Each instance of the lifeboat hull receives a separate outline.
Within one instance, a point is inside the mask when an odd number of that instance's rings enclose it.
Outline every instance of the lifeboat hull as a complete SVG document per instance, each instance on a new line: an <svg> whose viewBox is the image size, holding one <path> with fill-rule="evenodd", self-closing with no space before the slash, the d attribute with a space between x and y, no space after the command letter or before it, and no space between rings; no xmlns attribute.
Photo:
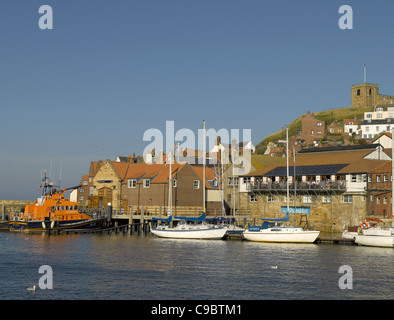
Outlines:
<svg viewBox="0 0 394 320"><path fill-rule="evenodd" d="M22 220L9 222L10 231L31 232L44 232L50 230L60 230L83 229L97 229L101 228L106 221L106 218L99 218L95 219L78 220L58 221L36 221L32 220L26 221Z"/></svg>

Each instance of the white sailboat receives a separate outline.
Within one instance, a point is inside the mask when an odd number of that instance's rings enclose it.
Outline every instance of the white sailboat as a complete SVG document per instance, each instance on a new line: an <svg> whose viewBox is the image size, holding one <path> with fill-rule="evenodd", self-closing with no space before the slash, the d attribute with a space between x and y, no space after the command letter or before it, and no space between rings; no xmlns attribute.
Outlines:
<svg viewBox="0 0 394 320"><path fill-rule="evenodd" d="M159 237L166 238L189 239L222 239L227 231L227 229L223 227L218 227L206 223L205 220L205 120L203 124L204 141L203 152L203 167L204 165L203 174L203 212L201 216L196 218L190 217L182 217L176 216L172 217L172 176L171 165L172 161L171 152L170 150L170 155L169 192L169 217L165 219L153 218L151 219L169 223L166 225L159 225L155 228L151 228L151 233ZM173 226L173 218L181 221L175 226Z"/></svg>
<svg viewBox="0 0 394 320"><path fill-rule="evenodd" d="M288 130L286 127L287 155L287 214L282 218L260 219L265 221L261 226L252 226L243 232L243 236L246 240L264 242L277 242L300 243L313 243L317 238L320 232L321 231L316 231L304 230L303 228L286 226L282 223L289 222L289 169L288 146ZM296 216L296 206L294 209L294 213Z"/></svg>
<svg viewBox="0 0 394 320"><path fill-rule="evenodd" d="M389 247L394 248L394 232L393 228L373 227L372 228L364 229L362 230L362 234L357 234L355 237L355 243L359 245L367 246L384 247Z"/></svg>
<svg viewBox="0 0 394 320"><path fill-rule="evenodd" d="M355 243L359 245L367 246L382 247L389 247L394 248L394 227L393 229L394 219L380 219L384 222L390 222L392 227L383 227L379 226L370 228L366 222L363 222L367 227L362 229L362 234L357 234L355 237ZM392 139L392 176L394 172L394 139ZM392 179L392 193L394 189L394 179ZM394 213L394 201L392 201L392 213ZM391 133L394 138L394 128Z"/></svg>

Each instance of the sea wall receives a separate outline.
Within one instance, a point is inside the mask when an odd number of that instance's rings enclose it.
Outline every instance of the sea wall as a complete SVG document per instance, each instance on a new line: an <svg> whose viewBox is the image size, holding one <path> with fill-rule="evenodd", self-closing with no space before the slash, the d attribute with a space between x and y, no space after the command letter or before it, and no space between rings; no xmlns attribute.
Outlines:
<svg viewBox="0 0 394 320"><path fill-rule="evenodd" d="M33 202L35 201L19 200L0 200L0 204L1 220L4 220L6 216L10 214L11 213L19 213L26 205L35 203Z"/></svg>

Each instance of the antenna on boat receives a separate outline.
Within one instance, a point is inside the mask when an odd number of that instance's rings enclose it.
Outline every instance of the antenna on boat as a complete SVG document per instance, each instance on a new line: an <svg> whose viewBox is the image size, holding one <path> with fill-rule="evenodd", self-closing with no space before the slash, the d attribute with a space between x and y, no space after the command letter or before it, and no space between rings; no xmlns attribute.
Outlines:
<svg viewBox="0 0 394 320"><path fill-rule="evenodd" d="M62 168L62 161L60 165L59 181L59 190L61 187L61 182Z"/></svg>
<svg viewBox="0 0 394 320"><path fill-rule="evenodd" d="M49 179L51 179L52 175L52 169L53 159L51 158L50 164Z"/></svg>

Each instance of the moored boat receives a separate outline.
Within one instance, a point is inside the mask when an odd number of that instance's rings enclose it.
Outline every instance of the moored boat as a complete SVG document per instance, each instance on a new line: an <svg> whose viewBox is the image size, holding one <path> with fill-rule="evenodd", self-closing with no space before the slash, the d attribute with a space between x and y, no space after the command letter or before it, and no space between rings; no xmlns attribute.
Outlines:
<svg viewBox="0 0 394 320"><path fill-rule="evenodd" d="M251 226L243 232L243 237L247 240L251 241L268 242L275 242L298 243L314 243L321 231L317 231L305 230L299 227L293 227L282 225L276 225L280 221L288 221L289 218L288 213L285 217L276 219L261 219L265 220L261 226ZM275 220L275 223L271 222Z"/></svg>
<svg viewBox="0 0 394 320"><path fill-rule="evenodd" d="M390 227L375 225L370 225L368 221L363 221L361 224L361 233L355 236L355 243L359 245L367 246L382 247L389 247L394 248L394 228ZM391 219L383 219L378 221L381 222L387 221L393 222L393 220Z"/></svg>
<svg viewBox="0 0 394 320"><path fill-rule="evenodd" d="M171 226L172 220L172 215L166 219L159 219L153 218L153 220L168 222L170 224L161 224L156 227L151 229L152 234L164 238L191 239L203 239L218 240L223 238L227 231L227 228L223 227L217 227L212 225L205 222L205 212L199 217L194 218L192 217L173 217L181 221L175 226ZM197 224L193 222L198 222Z"/></svg>
<svg viewBox="0 0 394 320"><path fill-rule="evenodd" d="M36 231L40 232L50 230L81 229L100 228L107 220L106 216L98 214L89 215L79 211L79 203L70 201L64 197L64 192L67 190L78 188L79 186L58 191L53 187L53 183L49 182L45 174L43 178L43 183L40 188L42 188L42 196L37 199L34 204L25 206L24 210L19 213L10 214L9 227L11 231L33 232Z"/></svg>

